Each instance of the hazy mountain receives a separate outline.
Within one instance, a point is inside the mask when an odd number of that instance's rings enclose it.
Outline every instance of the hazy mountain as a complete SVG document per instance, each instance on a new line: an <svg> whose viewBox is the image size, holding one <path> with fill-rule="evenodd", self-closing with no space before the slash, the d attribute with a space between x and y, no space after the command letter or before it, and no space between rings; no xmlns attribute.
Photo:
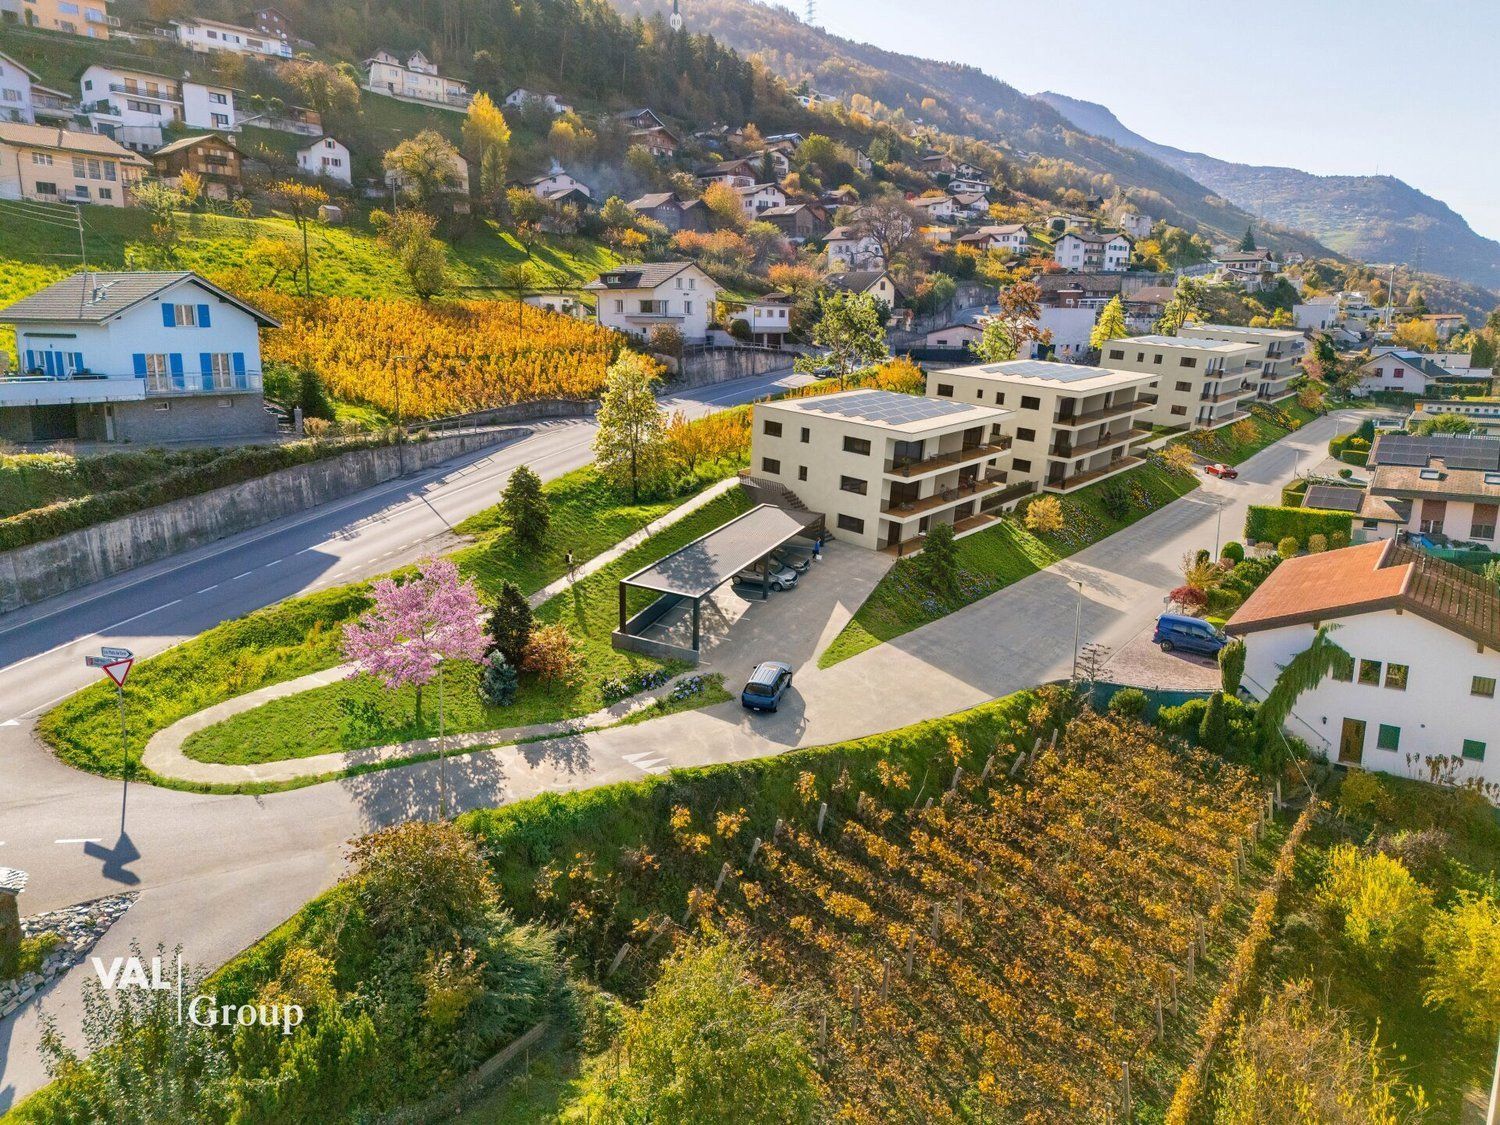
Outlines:
<svg viewBox="0 0 1500 1125"><path fill-rule="evenodd" d="M1194 178L1232 202L1272 222L1303 229L1340 253L1374 262L1396 262L1496 289L1500 287L1500 243L1477 234L1460 215L1446 205L1392 176L1321 176L1286 167L1245 165L1156 143L1125 127L1107 107L1046 91L1035 98L1060 112L1078 128L1150 156Z"/></svg>

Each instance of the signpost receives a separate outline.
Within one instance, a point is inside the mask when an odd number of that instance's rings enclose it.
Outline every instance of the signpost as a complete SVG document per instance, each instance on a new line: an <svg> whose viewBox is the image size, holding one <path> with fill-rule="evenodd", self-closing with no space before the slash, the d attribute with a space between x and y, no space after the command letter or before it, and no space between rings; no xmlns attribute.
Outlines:
<svg viewBox="0 0 1500 1125"><path fill-rule="evenodd" d="M132 650L119 647L101 646L99 655L85 656L86 667L100 668L116 687L120 726L120 743L121 765L123 782L121 832L124 832L125 811L131 768L128 746L128 732L125 709L124 686L135 659Z"/></svg>

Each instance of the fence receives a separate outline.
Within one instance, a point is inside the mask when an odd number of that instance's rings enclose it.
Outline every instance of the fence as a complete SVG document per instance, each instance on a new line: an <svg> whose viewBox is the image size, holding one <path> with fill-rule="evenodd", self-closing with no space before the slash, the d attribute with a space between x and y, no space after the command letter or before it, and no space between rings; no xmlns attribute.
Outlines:
<svg viewBox="0 0 1500 1125"><path fill-rule="evenodd" d="M1128 689L1141 691L1147 698L1146 717L1153 720L1161 708L1178 706L1191 700L1209 698L1214 692L1176 689L1166 689L1106 681L1094 681L1087 689L1088 700L1095 710L1104 711L1115 694L1122 690Z"/></svg>

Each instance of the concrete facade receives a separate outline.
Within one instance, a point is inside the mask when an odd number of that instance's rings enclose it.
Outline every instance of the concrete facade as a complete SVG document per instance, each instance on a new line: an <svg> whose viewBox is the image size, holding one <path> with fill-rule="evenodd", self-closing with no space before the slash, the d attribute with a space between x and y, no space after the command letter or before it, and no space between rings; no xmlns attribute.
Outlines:
<svg viewBox="0 0 1500 1125"><path fill-rule="evenodd" d="M333 137L323 136L297 151L298 169L307 175L326 178L347 185L352 184L352 157L347 147Z"/></svg>
<svg viewBox="0 0 1500 1125"><path fill-rule="evenodd" d="M1154 382L1148 389L1157 395L1157 406L1146 421L1165 426L1212 430L1249 416L1244 406L1259 393L1255 382L1246 383L1247 364L1262 352L1258 344L1232 343L1154 335L1110 341L1102 350L1101 364L1112 370L1142 372L1154 376Z"/></svg>
<svg viewBox="0 0 1500 1125"><path fill-rule="evenodd" d="M150 170L150 163L107 136L20 123L0 123L0 199L27 200L55 203L87 202L116 208L128 205L130 188Z"/></svg>
<svg viewBox="0 0 1500 1125"><path fill-rule="evenodd" d="M180 45L190 50L202 53L221 51L262 58L290 59L293 53L290 44L280 37L256 29L205 18L185 18L172 21Z"/></svg>
<svg viewBox="0 0 1500 1125"><path fill-rule="evenodd" d="M1300 360L1306 349L1306 339L1301 331L1207 324L1203 325L1185 325L1179 332L1179 339L1215 340L1231 343L1249 343L1257 346L1261 351L1246 361L1246 381L1256 386L1258 400L1275 401L1289 396L1292 392L1290 382L1300 374Z"/></svg>

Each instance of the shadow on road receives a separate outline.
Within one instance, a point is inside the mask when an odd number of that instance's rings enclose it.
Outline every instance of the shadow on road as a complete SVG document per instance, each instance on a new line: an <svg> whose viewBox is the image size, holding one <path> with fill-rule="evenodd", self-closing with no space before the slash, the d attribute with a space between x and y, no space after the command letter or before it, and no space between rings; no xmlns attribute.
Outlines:
<svg viewBox="0 0 1500 1125"><path fill-rule="evenodd" d="M127 868L142 856L127 832L122 832L112 848L106 848L100 844L90 842L84 844L84 854L102 861L101 875L107 880L127 886L140 884L140 876Z"/></svg>

